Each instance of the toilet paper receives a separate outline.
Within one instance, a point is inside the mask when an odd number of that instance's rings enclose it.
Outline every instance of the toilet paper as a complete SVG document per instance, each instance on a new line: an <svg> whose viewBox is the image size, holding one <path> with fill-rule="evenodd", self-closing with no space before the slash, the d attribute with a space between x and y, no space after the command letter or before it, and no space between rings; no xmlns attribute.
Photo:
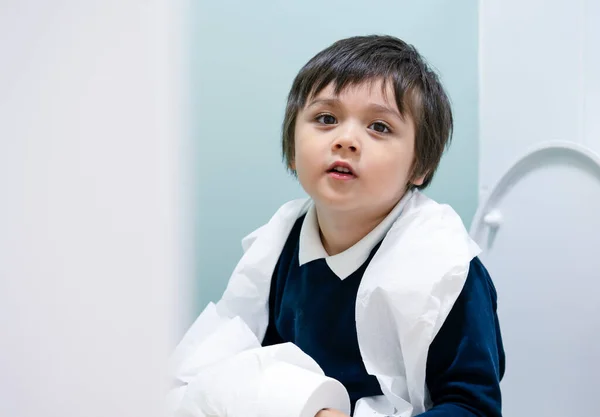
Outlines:
<svg viewBox="0 0 600 417"><path fill-rule="evenodd" d="M232 319L228 317L223 317L217 312L216 305L211 302L199 316L185 334L181 341L176 346L169 360L168 368L173 375L178 372L190 354L200 347L207 338Z"/></svg>
<svg viewBox="0 0 600 417"><path fill-rule="evenodd" d="M325 376L315 361L293 344L287 343L278 345L247 350L227 359L202 368L188 385L174 416L179 417L200 417L211 416L234 417L314 417L322 408L333 408L349 413L350 405L348 394L341 383Z"/></svg>
<svg viewBox="0 0 600 417"><path fill-rule="evenodd" d="M176 375L177 380L180 382L189 383L200 373L202 369L210 365L234 356L241 352L260 347L261 345L255 335L238 316L223 323L219 329L211 334L192 352L188 356L182 363Z"/></svg>
<svg viewBox="0 0 600 417"><path fill-rule="evenodd" d="M327 408L336 409L350 415L350 403L349 396L345 388L339 381L285 362L277 362L268 367L263 373L260 380L257 401L259 417L315 417L320 410Z"/></svg>

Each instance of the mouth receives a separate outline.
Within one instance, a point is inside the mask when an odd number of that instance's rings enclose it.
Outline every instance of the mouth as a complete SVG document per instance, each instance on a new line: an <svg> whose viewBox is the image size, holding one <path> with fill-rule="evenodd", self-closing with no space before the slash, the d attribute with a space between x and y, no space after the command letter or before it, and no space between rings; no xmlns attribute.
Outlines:
<svg viewBox="0 0 600 417"><path fill-rule="evenodd" d="M327 172L329 176L335 179L344 180L348 180L352 179L357 178L357 176L350 164L345 162L339 161L332 164L326 172Z"/></svg>

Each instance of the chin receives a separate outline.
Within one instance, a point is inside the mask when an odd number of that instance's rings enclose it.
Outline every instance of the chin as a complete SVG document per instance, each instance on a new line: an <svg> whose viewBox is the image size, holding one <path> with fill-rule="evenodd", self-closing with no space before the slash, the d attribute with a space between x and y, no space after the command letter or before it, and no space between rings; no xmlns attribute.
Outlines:
<svg viewBox="0 0 600 417"><path fill-rule="evenodd" d="M311 195L311 197L316 204L332 209L340 210L345 211L355 209L359 206L362 200L359 196L353 195L345 195L338 193L328 192L326 193L316 193Z"/></svg>

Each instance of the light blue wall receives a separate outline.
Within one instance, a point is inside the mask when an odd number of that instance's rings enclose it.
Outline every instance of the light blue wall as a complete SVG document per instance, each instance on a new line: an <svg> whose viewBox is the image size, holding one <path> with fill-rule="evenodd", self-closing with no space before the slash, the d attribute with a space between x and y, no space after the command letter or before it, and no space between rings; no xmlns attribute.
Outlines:
<svg viewBox="0 0 600 417"><path fill-rule="evenodd" d="M317 52L340 38L363 34L388 34L397 36L415 45L439 72L452 100L455 113L455 132L453 145L443 160L434 182L427 193L439 201L450 203L469 224L477 205L477 103L477 0L349 1L240 1L195 1L193 13L193 114L197 156L197 172L199 177L197 225L198 310L220 297L232 270L241 255L240 239L267 220L283 202L304 195L299 185L287 175L280 156L280 129L287 92L295 75L304 63Z"/></svg>

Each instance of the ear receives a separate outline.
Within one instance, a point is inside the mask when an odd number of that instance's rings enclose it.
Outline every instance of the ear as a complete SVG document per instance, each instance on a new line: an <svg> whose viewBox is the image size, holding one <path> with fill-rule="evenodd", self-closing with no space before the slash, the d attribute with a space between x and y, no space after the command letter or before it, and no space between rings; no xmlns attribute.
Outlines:
<svg viewBox="0 0 600 417"><path fill-rule="evenodd" d="M296 167L295 160L291 160L289 164L289 169L293 171L296 171Z"/></svg>
<svg viewBox="0 0 600 417"><path fill-rule="evenodd" d="M427 178L427 173L414 179L410 182L415 186L420 186L424 183L426 176Z"/></svg>

